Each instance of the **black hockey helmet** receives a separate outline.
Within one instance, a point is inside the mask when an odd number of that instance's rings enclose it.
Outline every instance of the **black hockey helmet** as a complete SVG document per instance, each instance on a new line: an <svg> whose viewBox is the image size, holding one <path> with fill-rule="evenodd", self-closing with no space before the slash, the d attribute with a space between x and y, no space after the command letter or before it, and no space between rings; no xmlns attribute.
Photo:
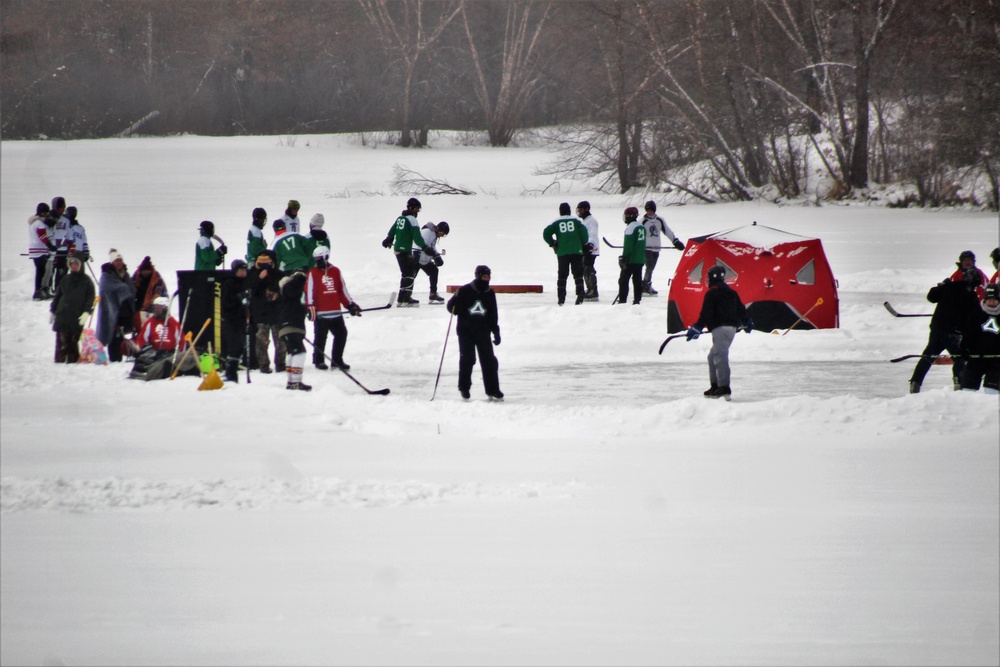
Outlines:
<svg viewBox="0 0 1000 667"><path fill-rule="evenodd" d="M650 200L646 202L644 207L646 211L651 211L655 212L657 210L657 206L655 202L656 201Z"/></svg>
<svg viewBox="0 0 1000 667"><path fill-rule="evenodd" d="M475 270L475 275L476 279L481 279L485 275L491 275L491 271L489 267L485 265L478 265Z"/></svg>
<svg viewBox="0 0 1000 667"><path fill-rule="evenodd" d="M582 209L589 212L591 207L589 201L583 200L585 201L580 201L577 206L577 209Z"/></svg>
<svg viewBox="0 0 1000 667"><path fill-rule="evenodd" d="M252 216L253 220L264 220L268 217L265 209L261 207L258 207L253 210Z"/></svg>
<svg viewBox="0 0 1000 667"><path fill-rule="evenodd" d="M199 226L199 230L202 236L210 237L214 236L215 228L214 223L210 221L206 220L201 222Z"/></svg>
<svg viewBox="0 0 1000 667"><path fill-rule="evenodd" d="M77 207L73 206L66 207L65 216L72 222L70 223L75 223L78 215L78 211Z"/></svg>
<svg viewBox="0 0 1000 667"><path fill-rule="evenodd" d="M625 222L630 222L635 220L638 218L639 212L637 208L633 206L625 208L623 216Z"/></svg>
<svg viewBox="0 0 1000 667"><path fill-rule="evenodd" d="M41 202L36 205L36 215L41 216L46 215L51 211L50 207L47 203Z"/></svg>
<svg viewBox="0 0 1000 667"><path fill-rule="evenodd" d="M286 229L286 225L284 219L276 219L272 224L272 228L275 232Z"/></svg>
<svg viewBox="0 0 1000 667"><path fill-rule="evenodd" d="M571 211L570 206L567 201L559 204L559 215L570 215Z"/></svg>
<svg viewBox="0 0 1000 667"><path fill-rule="evenodd" d="M976 257L973 251L969 250L965 250L960 253L959 258L959 263L965 259L970 259L975 263Z"/></svg>
<svg viewBox="0 0 1000 667"><path fill-rule="evenodd" d="M241 269L247 269L248 267L246 261L240 258L232 260L230 267L233 272L235 272Z"/></svg>
<svg viewBox="0 0 1000 667"><path fill-rule="evenodd" d="M421 202L417 198L412 197L407 200L406 205L408 209L418 209L422 208Z"/></svg>
<svg viewBox="0 0 1000 667"><path fill-rule="evenodd" d="M984 291L983 301L992 300L996 300L1000 301L1000 283L992 283L987 285Z"/></svg>
<svg viewBox="0 0 1000 667"><path fill-rule="evenodd" d="M725 267L719 265L715 265L709 269L707 274L709 284L723 282L725 281L726 271Z"/></svg>
<svg viewBox="0 0 1000 667"><path fill-rule="evenodd" d="M449 224L445 221L440 221L436 226L436 230L443 235L446 236L450 233L450 228Z"/></svg>

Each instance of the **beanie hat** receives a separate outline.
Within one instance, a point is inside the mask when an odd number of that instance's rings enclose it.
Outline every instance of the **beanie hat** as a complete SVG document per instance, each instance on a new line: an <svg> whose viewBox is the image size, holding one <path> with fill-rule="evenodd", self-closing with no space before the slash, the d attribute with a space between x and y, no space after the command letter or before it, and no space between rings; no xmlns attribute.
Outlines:
<svg viewBox="0 0 1000 667"><path fill-rule="evenodd" d="M559 204L559 215L569 215L571 211L570 206L567 202L564 202Z"/></svg>
<svg viewBox="0 0 1000 667"><path fill-rule="evenodd" d="M66 207L65 213L66 217L72 222L76 222L76 220L78 213L77 207L73 206Z"/></svg>
<svg viewBox="0 0 1000 667"><path fill-rule="evenodd" d="M313 228L320 229L323 227L325 220L324 216L320 213L316 213L311 219L309 225L311 229Z"/></svg>
<svg viewBox="0 0 1000 667"><path fill-rule="evenodd" d="M580 201L577 206L578 209L583 209L587 211L589 211L591 207L589 201L583 200L585 201Z"/></svg>
<svg viewBox="0 0 1000 667"><path fill-rule="evenodd" d="M63 196L58 196L53 198L51 208L56 209L61 207L65 207L65 200Z"/></svg>
<svg viewBox="0 0 1000 667"><path fill-rule="evenodd" d="M50 213L50 207L47 203L42 202L37 204L36 209L36 215L41 216Z"/></svg>
<svg viewBox="0 0 1000 667"><path fill-rule="evenodd" d="M967 258L972 259L973 261L977 260L975 254L970 250L965 250L960 253L959 258L960 262Z"/></svg>
<svg viewBox="0 0 1000 667"><path fill-rule="evenodd" d="M277 219L272 223L272 227L275 232L286 229L286 225L283 219Z"/></svg>
<svg viewBox="0 0 1000 667"><path fill-rule="evenodd" d="M294 210L296 211L300 209L300 203L296 200L293 199L288 201L287 208L289 210Z"/></svg>
<svg viewBox="0 0 1000 667"><path fill-rule="evenodd" d="M645 210L654 212L657 210L657 206L655 202L656 201L650 200L646 202L645 206Z"/></svg>
<svg viewBox="0 0 1000 667"><path fill-rule="evenodd" d="M113 262L118 259L123 260L123 257L120 252L116 249L113 248L109 250L109 262Z"/></svg>
<svg viewBox="0 0 1000 667"><path fill-rule="evenodd" d="M143 257L143 259L138 268L139 271L148 270L153 270L153 265L149 256Z"/></svg>

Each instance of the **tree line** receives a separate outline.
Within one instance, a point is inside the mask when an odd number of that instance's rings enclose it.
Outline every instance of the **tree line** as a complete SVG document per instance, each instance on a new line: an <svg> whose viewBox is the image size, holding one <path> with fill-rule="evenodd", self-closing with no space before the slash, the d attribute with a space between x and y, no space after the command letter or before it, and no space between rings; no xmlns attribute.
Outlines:
<svg viewBox="0 0 1000 667"><path fill-rule="evenodd" d="M464 0L5 0L0 6L0 130L4 139L101 137L187 133L214 135L388 132L400 146L425 147L430 129L481 131L493 147L509 146L524 128L549 128L547 138L561 147L555 170L600 178L606 190L620 192L664 184L704 200L800 196L819 176L808 166L819 162L832 199L849 196L876 183L901 181L914 185L913 203L924 205L972 204L997 208L1000 173L1000 0L602 0L591 2ZM969 183L979 179L988 200L972 201Z"/></svg>

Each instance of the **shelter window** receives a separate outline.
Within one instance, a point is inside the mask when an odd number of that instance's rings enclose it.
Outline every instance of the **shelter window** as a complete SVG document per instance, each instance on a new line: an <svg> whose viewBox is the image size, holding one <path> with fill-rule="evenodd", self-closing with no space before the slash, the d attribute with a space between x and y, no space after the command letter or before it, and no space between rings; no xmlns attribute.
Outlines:
<svg viewBox="0 0 1000 667"><path fill-rule="evenodd" d="M726 270L726 283L730 284L735 283L738 278L739 274L731 267L719 259L716 259L716 265L721 266Z"/></svg>
<svg viewBox="0 0 1000 667"><path fill-rule="evenodd" d="M700 261L689 273L688 276L688 282L693 283L702 283L702 277L703 267L704 261Z"/></svg>
<svg viewBox="0 0 1000 667"><path fill-rule="evenodd" d="M807 264L798 271L796 275L796 280L798 284L809 285L815 284L815 260L810 260Z"/></svg>

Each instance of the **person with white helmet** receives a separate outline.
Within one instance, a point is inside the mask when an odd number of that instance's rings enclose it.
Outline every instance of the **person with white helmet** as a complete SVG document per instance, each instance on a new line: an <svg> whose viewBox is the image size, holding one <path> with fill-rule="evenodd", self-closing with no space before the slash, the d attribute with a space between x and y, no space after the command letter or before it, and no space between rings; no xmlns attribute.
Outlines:
<svg viewBox="0 0 1000 667"><path fill-rule="evenodd" d="M343 315L345 310L353 316L361 316L361 307L351 298L339 268L329 263L329 248L321 245L316 247L313 254L315 265L307 274L305 293L305 301L308 312L308 317L313 323L314 332L313 343L313 363L318 370L327 370L330 366L324 361L327 335L332 333L333 343L331 358L334 365L343 370L349 370L350 366L344 362L343 357L348 334Z"/></svg>
<svg viewBox="0 0 1000 667"><path fill-rule="evenodd" d="M186 346L179 323L170 313L170 300L163 296L158 296L153 301L151 315L144 322L136 339L136 343L139 349L129 378L149 381L168 377L173 373L173 361L183 359L181 369L184 374L198 374L196 358L191 356L184 358L178 355Z"/></svg>

